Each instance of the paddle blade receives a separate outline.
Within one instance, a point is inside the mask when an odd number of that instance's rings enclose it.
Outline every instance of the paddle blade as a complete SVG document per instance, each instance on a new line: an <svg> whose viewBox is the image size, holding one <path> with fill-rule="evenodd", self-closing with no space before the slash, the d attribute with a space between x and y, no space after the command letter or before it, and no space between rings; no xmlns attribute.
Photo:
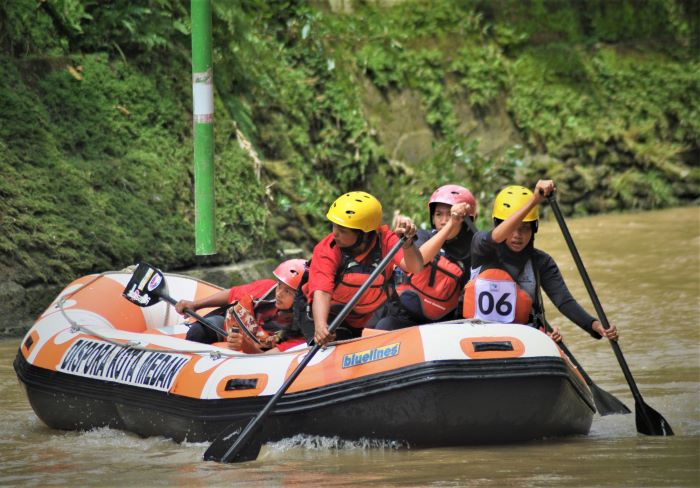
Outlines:
<svg viewBox="0 0 700 488"><path fill-rule="evenodd" d="M163 275L158 269L144 262L140 262L126 286L122 295L131 302L141 307L148 307L158 302L161 298L166 285Z"/></svg>
<svg viewBox="0 0 700 488"><path fill-rule="evenodd" d="M591 383L589 386L593 395L594 401L599 414L602 416L617 414L627 414L631 413L630 409L623 403L613 395L597 386L595 383Z"/></svg>
<svg viewBox="0 0 700 488"><path fill-rule="evenodd" d="M673 436L674 434L671 427L662 415L657 412L652 408L642 401L635 404L636 413L635 417L637 430L638 432L646 435L665 436Z"/></svg>
<svg viewBox="0 0 700 488"><path fill-rule="evenodd" d="M225 428L210 445L205 452L203 456L203 460L208 461L213 461L225 463L234 463L250 461L257 459L263 443L257 439L251 439L251 436L247 436L243 439L239 438L240 435L245 426L238 423L232 423Z"/></svg>

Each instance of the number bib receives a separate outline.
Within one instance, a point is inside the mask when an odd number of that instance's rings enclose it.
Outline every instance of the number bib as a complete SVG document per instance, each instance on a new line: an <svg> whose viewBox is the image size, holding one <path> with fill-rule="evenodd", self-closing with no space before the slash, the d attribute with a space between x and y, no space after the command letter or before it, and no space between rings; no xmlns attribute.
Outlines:
<svg viewBox="0 0 700 488"><path fill-rule="evenodd" d="M474 292L475 292L476 304L474 317L481 320L494 321L504 323L512 323L515 319L516 297L516 283L512 281L501 281L478 278L475 281Z"/></svg>

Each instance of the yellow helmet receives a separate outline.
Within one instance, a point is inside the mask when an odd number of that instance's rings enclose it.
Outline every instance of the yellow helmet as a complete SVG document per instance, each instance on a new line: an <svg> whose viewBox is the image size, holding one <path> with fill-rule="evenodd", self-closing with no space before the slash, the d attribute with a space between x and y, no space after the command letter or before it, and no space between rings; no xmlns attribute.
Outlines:
<svg viewBox="0 0 700 488"><path fill-rule="evenodd" d="M492 216L494 219L505 220L516 211L521 208L532 198L533 194L531 190L521 186L514 185L507 187L499 192L494 203ZM523 222L531 222L539 220L538 206L536 206L524 217Z"/></svg>
<svg viewBox="0 0 700 488"><path fill-rule="evenodd" d="M354 191L345 194L336 199L329 209L326 217L332 222L348 228L361 230L366 233L372 231L377 230L381 224L382 216L382 208L380 202L373 196L368 193L360 191Z"/></svg>

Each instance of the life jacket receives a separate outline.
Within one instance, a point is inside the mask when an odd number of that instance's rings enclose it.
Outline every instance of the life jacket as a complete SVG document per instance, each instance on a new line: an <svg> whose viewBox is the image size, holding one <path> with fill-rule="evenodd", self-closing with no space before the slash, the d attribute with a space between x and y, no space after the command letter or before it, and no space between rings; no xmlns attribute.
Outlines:
<svg viewBox="0 0 700 488"><path fill-rule="evenodd" d="M383 256L381 244L382 240L381 232L387 232L386 226L382 226L381 230L377 234L374 245L362 255L353 258L341 252L342 260L335 273L334 287L331 297L331 306L329 312L329 321L341 311L367 279L381 261ZM393 271L389 265L384 273L380 274L372 285L363 295L353 309L344 320L342 325L336 329L336 336L349 326L352 330L365 327L371 318L373 313L390 297L391 281L386 277L391 275ZM291 329L294 333L303 334L309 344L313 342L315 327L312 314L308 280L311 261L309 261L294 298L293 310L294 314L293 323Z"/></svg>
<svg viewBox="0 0 700 488"><path fill-rule="evenodd" d="M410 313L418 317L422 316L429 320L436 321L444 317L455 310L460 298L459 294L465 272L462 263L450 259L442 253L437 256L420 272L406 275L406 279L396 285L396 290L401 300L402 305L407 308ZM405 294L414 294L419 300L407 300ZM408 304L418 303L420 310L414 310L412 306Z"/></svg>
<svg viewBox="0 0 700 488"><path fill-rule="evenodd" d="M505 323L512 323L529 324L533 306L533 298L521 288L507 271L496 268L490 268L481 271L464 286L463 314L464 318L474 318Z"/></svg>
<svg viewBox="0 0 700 488"><path fill-rule="evenodd" d="M282 313L275 305L274 296L275 286L259 299L255 299L250 295L245 295L231 304L227 310L224 325L226 332L230 333L233 328L240 328L241 324L257 338L263 349L270 349L289 336L286 331L292 321L292 313Z"/></svg>
<svg viewBox="0 0 700 488"><path fill-rule="evenodd" d="M331 298L331 313L336 314L350 301L360 287L366 282L368 277L376 268L382 259L381 236L378 232L374 244L364 254L354 257L342 252L342 260L335 275L334 288ZM345 319L348 325L360 328L364 326L371 317L372 313L385 303L389 296L389 281L386 277L386 273L381 273L361 297Z"/></svg>

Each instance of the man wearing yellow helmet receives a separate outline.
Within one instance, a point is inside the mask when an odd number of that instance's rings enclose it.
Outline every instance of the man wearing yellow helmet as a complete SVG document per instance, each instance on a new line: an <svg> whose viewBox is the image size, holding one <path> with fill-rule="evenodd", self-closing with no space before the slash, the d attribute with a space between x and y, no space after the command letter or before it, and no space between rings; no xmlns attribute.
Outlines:
<svg viewBox="0 0 700 488"><path fill-rule="evenodd" d="M552 180L539 180L533 192L523 186L510 186L501 191L496 198L493 210L494 230L476 233L472 241L472 278L465 287L463 310L464 316L508 323L512 322L541 326L536 322L543 309L537 288L541 287L560 312L594 337L598 339L604 336L611 340L618 339L618 332L614 324L606 331L600 322L585 311L572 297L554 260L546 253L534 247L534 235L537 231L539 218L538 205L556 189ZM555 327L550 334L554 340L560 340L561 336Z"/></svg>
<svg viewBox="0 0 700 488"><path fill-rule="evenodd" d="M393 232L386 226L381 224L382 216L381 203L373 196L363 191L353 191L340 196L329 208L327 217L332 223L332 232L315 246L308 274L308 283L303 285L295 300L295 324L301 329L308 341L312 339L319 344L324 344L336 338L340 340L359 336L376 309L380 307L389 296L389 284L394 266L399 266L407 272L419 272L423 266L421 256L413 242L417 228L409 218L399 219ZM351 298L403 233L408 239L403 248L394 256L393 261L361 298L334 334L328 334L329 318L338 313Z"/></svg>

